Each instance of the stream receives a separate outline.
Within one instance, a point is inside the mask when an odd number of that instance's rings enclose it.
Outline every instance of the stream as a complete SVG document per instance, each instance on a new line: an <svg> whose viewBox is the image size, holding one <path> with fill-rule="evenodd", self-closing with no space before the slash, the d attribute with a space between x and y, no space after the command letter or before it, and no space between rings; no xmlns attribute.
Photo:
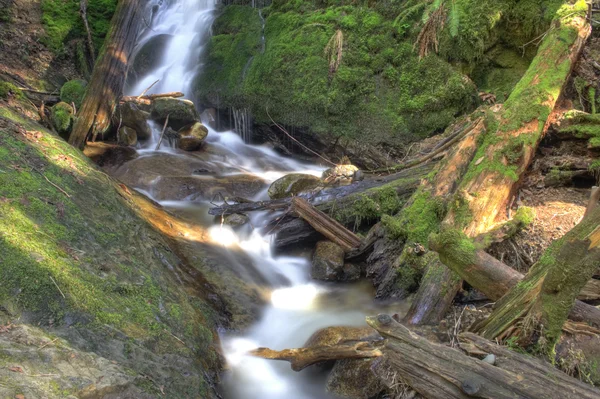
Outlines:
<svg viewBox="0 0 600 399"><path fill-rule="evenodd" d="M301 347L314 332L321 328L335 325L364 326L365 315L378 313L382 308L374 302L372 288L368 282L348 284L329 284L316 282L310 278L310 253L302 252L275 255L271 248L271 237L257 232L278 214L271 212L256 212L250 215L250 225L236 231L221 224L206 213L210 202L206 199L157 198L151 187L140 191L162 204L165 208L208 228L212 239L220 245L225 258L228 250L243 250L252 264L237 265L260 274L260 280L266 283L271 293L269 303L264 307L260 319L249 329L239 334L226 331L221 333L222 347L230 370L222 377L222 397L229 399L305 399L316 399L333 397L325 392L325 375L311 368L298 373L292 371L289 363L263 360L244 355L248 350L262 346L278 349ZM154 36L167 33L173 35L159 65L126 90L128 95L138 95L155 81L160 80L148 93L181 91L190 98L194 78L202 66L201 54L210 36L211 26L217 14L214 0L162 0L149 28L141 36L138 47ZM273 181L290 172L310 173L319 177L325 168L283 157L268 147L247 145L236 132L217 132L204 123L210 130L203 149L203 161L219 172L219 178L233 178L240 175L258 177L265 182L252 200L268 199L267 189ZM160 151L154 151L162 127L153 124L153 137L138 148L139 158L169 157L180 162L197 161L193 154L169 147L169 143L163 142ZM196 178L211 179L212 175L203 175Z"/></svg>

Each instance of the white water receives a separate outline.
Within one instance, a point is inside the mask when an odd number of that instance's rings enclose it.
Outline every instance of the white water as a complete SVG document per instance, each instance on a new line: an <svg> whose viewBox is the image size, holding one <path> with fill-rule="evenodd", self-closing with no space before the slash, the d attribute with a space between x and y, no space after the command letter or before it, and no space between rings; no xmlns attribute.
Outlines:
<svg viewBox="0 0 600 399"><path fill-rule="evenodd" d="M252 231L238 234L228 227L213 225L209 230L214 241L224 246L243 250L254 264L242 266L259 272L272 289L270 300L261 317L253 327L241 335L226 333L222 335L222 345L230 370L224 377L222 387L224 399L318 399L331 397L325 393L323 376L309 369L299 373L293 372L288 364L249 357L244 354L249 350L261 346L277 349L300 347L318 329L333 325L364 325L365 315L377 312L368 285L330 285L314 283L309 276L310 265L306 256L275 256L271 248L271 237L259 235L258 228L265 225L273 215L265 213L251 214ZM131 87L128 94L137 95L155 81L161 79L149 92L153 93L181 91L189 95L194 78L202 66L200 56L210 33L210 27L215 16L215 1L187 0L174 0L163 3L151 26L142 37L141 45L154 35L166 33L174 35L159 67ZM310 173L319 176L325 168L315 165L308 165L281 156L268 147L246 145L238 135L232 132L217 132L211 128L203 151L207 152L210 165L218 168L222 177L231 174L253 174L265 180L265 187L254 199L267 199L266 189L269 183L289 172ZM198 223L214 223L206 215L207 204L182 201L162 201L163 206L179 211L184 211ZM153 138L144 143L139 151L140 156L150 157L158 154L154 150L162 127L155 124ZM194 157L171 147L164 141L159 152L178 157Z"/></svg>

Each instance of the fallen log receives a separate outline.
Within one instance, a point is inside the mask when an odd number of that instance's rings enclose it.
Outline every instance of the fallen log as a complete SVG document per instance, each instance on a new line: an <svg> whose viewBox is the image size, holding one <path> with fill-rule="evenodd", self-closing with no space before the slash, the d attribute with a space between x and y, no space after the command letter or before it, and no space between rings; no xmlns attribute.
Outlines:
<svg viewBox="0 0 600 399"><path fill-rule="evenodd" d="M361 243L360 237L348 230L341 224L324 213L318 210L304 199L299 197L293 197L291 205L291 210L301 218L307 222L317 231L333 242L337 244L347 252L359 247Z"/></svg>
<svg viewBox="0 0 600 399"><path fill-rule="evenodd" d="M381 356L382 352L367 341L349 344L345 343L329 346L317 346L305 348L290 349L286 349L279 351L272 350L268 348L260 348L250 351L249 355L266 359L289 361L291 364L291 368L295 371L300 371L309 366L324 361L332 360L373 358Z"/></svg>
<svg viewBox="0 0 600 399"><path fill-rule="evenodd" d="M168 92L170 93L165 93L153 94L137 96L123 96L121 99L122 103L123 102L133 101L136 102L140 100L151 100L149 101L159 98L166 98L164 97L175 98L184 97L184 93L180 92Z"/></svg>
<svg viewBox="0 0 600 399"><path fill-rule="evenodd" d="M94 137L108 130L117 101L122 94L130 59L139 33L143 25L143 14L146 8L145 3L140 0L120 0L111 22L111 26L95 66L80 109L76 118L72 133L69 138L69 144L82 149L91 133Z"/></svg>
<svg viewBox="0 0 600 399"><path fill-rule="evenodd" d="M571 377L555 368L550 364L494 344L473 334L461 334L459 339L468 354L482 356L492 353L495 357L493 364L466 355L460 350L427 341L387 315L367 318L367 323L381 334L386 340L381 363L375 370L377 375L396 373L398 378L426 398L465 399L473 398L492 399L537 398L591 399L600 397L600 390Z"/></svg>

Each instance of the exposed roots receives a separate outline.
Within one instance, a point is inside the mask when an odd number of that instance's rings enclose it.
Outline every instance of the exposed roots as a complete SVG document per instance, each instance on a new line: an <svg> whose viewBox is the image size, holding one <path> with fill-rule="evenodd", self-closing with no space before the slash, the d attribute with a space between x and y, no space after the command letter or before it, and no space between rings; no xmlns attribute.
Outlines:
<svg viewBox="0 0 600 399"><path fill-rule="evenodd" d="M441 4L430 13L418 36L414 46L418 51L419 57L422 58L428 55L431 50L435 51L437 53L439 50L439 34L443 29L445 24L447 13L446 7L442 4Z"/></svg>

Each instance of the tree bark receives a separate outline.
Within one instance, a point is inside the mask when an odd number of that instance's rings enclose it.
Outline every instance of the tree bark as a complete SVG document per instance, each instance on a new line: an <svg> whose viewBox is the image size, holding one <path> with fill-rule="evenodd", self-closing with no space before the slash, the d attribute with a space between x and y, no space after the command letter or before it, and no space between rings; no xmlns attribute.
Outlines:
<svg viewBox="0 0 600 399"><path fill-rule="evenodd" d="M564 324L575 303L576 298L593 275L600 263L600 207L587 217L562 238L551 245L538 262L534 264L523 281L515 286L497 302L494 310L489 318L475 328L487 339L517 336L523 344L541 342L544 350L551 354L560 335ZM539 341L539 337L544 337L544 342Z"/></svg>
<svg viewBox="0 0 600 399"><path fill-rule="evenodd" d="M494 365L466 355L459 350L427 341L386 315L367 318L367 323L374 328L385 338L387 343L383 349L382 364L374 371L379 375L397 374L400 379L426 398L466 399L471 398L499 399L536 398L590 399L599 397L600 391L558 370L550 364L491 343L473 334L460 334L461 347L468 354L482 357L492 353L496 358Z"/></svg>
<svg viewBox="0 0 600 399"><path fill-rule="evenodd" d="M590 27L585 18L587 8L584 2L580 1L573 5L565 3L556 17L537 54L526 73L517 85L496 118L488 118L486 128L487 132L459 186L442 225L463 230L471 239L490 231L503 216L508 202L522 174L527 170L548 122L548 118L555 105L585 42L590 33ZM427 313L417 309L421 307L434 306L441 310L450 305L447 299L447 288L435 290L436 286L440 287L440 274L445 274L447 285L451 285L456 276L451 273L433 265L434 270L427 273L421 284L424 295L418 295L407 317L408 322L422 322L427 319L414 316ZM439 314L430 316L428 321L437 321Z"/></svg>
<svg viewBox="0 0 600 399"><path fill-rule="evenodd" d="M87 139L90 134L96 135L107 131L110 125L111 118L118 100L121 95L125 81L129 62L138 34L142 27L144 4L141 0L120 0L111 22L111 27L106 37L105 42L93 71L82 105L75 120L73 130L69 138L69 143L78 148L83 148Z"/></svg>

